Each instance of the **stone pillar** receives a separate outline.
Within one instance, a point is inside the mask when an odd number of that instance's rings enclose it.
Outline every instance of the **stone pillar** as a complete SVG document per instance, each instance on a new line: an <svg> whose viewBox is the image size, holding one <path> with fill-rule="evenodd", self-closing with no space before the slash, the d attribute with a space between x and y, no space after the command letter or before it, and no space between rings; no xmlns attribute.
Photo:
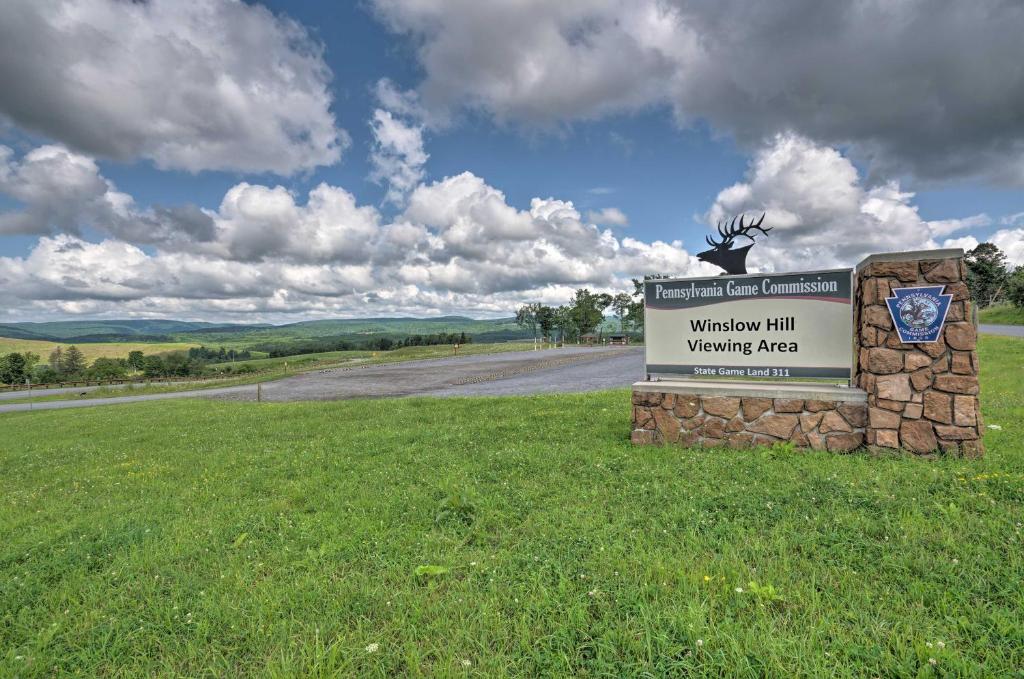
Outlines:
<svg viewBox="0 0 1024 679"><path fill-rule="evenodd" d="M940 451L974 457L983 455L981 436L983 426L979 404L979 362L976 350L977 332L974 325L962 249L872 255L858 265L855 272L854 319L856 360L854 384L867 392L868 418L866 441L869 446L904 449L921 455ZM893 288L926 286L944 284L946 293L953 295L944 328L936 343L901 344L885 302Z"/></svg>

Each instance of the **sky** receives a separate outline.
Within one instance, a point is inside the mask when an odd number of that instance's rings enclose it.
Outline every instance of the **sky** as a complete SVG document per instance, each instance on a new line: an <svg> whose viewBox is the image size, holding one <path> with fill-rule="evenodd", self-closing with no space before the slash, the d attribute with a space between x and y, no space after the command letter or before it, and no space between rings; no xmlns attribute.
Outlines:
<svg viewBox="0 0 1024 679"><path fill-rule="evenodd" d="M631 277L717 275L718 269L696 257L720 220L767 215L747 262L751 271L790 271L853 266L868 253L997 244L1014 264L1024 264L1024 69L1020 45L1024 4L993 0L954 4L922 1L720 0L406 0L234 2L230 0L7 0L0 4L0 322L85 318L172 318L221 322L284 322L333 317L461 315L504 318L525 302L566 303L576 288L631 292Z"/></svg>

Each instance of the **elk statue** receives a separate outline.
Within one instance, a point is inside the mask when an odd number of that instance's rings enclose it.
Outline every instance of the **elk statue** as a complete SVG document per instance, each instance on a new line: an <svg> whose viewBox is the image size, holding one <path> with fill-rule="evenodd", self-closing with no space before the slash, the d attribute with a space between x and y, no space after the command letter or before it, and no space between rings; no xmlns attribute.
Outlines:
<svg viewBox="0 0 1024 679"><path fill-rule="evenodd" d="M718 222L717 229L722 240L716 242L711 236L706 236L706 241L713 248L697 254L698 259L715 265L723 269L729 275L746 274L746 257L756 238L749 233L754 230L758 231L766 236L773 227L761 228L765 216L764 212L760 220L744 225L744 216L734 217L730 224L727 220L724 230L722 222ZM733 248L735 239L740 236L750 239L751 243L743 247ZM737 218L739 223L737 228Z"/></svg>

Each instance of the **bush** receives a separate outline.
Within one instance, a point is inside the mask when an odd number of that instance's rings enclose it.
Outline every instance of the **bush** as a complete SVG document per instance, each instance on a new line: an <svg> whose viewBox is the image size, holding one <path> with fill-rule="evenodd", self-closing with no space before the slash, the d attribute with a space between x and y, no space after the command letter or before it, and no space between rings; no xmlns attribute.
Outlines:
<svg viewBox="0 0 1024 679"><path fill-rule="evenodd" d="M157 377L161 377L165 375L165 368L163 359L159 356L155 355L145 356L143 360L142 369L144 376L148 378Z"/></svg>
<svg viewBox="0 0 1024 679"><path fill-rule="evenodd" d="M46 384L61 382L61 375L48 364L44 364L36 367L31 376L32 382L36 384Z"/></svg>
<svg viewBox="0 0 1024 679"><path fill-rule="evenodd" d="M108 358L101 357L96 359L87 371L87 375L91 379L101 380L122 379L127 375L128 367L127 363L124 359Z"/></svg>

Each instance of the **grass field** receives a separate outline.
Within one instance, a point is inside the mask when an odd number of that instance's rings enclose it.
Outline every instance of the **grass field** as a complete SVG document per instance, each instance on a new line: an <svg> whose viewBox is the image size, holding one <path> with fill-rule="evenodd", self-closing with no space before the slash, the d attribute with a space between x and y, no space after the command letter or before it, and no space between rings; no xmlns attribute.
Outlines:
<svg viewBox="0 0 1024 679"><path fill-rule="evenodd" d="M1024 309L1011 306L1012 305L999 305L979 310L978 311L979 322L984 323L1008 325L1024 325Z"/></svg>
<svg viewBox="0 0 1024 679"><path fill-rule="evenodd" d="M191 343L152 343L130 342L118 342L114 343L85 343L75 344L82 352L86 360L90 362L100 357L126 358L129 352L135 350L142 350L146 355L174 351L186 350L199 344ZM51 352L58 346L65 348L75 343L58 343L46 341L0 337L0 355L15 352L32 352L38 354L44 362Z"/></svg>
<svg viewBox="0 0 1024 679"><path fill-rule="evenodd" d="M788 677L1019 676L1024 661L1024 341L986 336L982 341L983 393L988 453L981 461L792 452L784 449L736 452L630 447L628 392L495 399L412 399L281 405L186 401L0 416L0 676L397 676L673 676Z"/></svg>

